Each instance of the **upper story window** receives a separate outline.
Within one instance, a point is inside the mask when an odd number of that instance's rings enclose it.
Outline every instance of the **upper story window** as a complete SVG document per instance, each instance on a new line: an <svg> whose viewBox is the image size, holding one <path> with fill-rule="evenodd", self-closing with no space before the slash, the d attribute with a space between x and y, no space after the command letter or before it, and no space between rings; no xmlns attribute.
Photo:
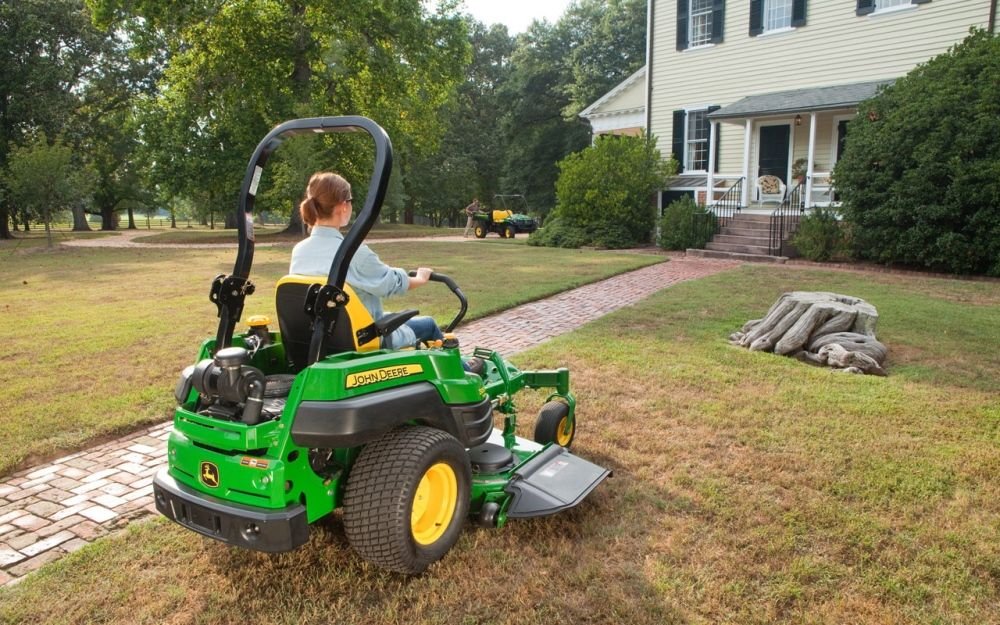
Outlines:
<svg viewBox="0 0 1000 625"><path fill-rule="evenodd" d="M750 36L756 36L768 32L781 31L806 25L806 18L807 0L750 0L750 27L749 32Z"/></svg>
<svg viewBox="0 0 1000 625"><path fill-rule="evenodd" d="M712 37L712 0L691 0L690 8L689 31L689 45L692 47L711 43Z"/></svg>
<svg viewBox="0 0 1000 625"><path fill-rule="evenodd" d="M878 12L886 11L912 5L916 5L928 3L932 0L856 0L856 14L860 16Z"/></svg>
<svg viewBox="0 0 1000 625"><path fill-rule="evenodd" d="M792 0L765 0L764 7L764 30L768 31L782 29L791 27L792 17Z"/></svg>
<svg viewBox="0 0 1000 625"><path fill-rule="evenodd" d="M723 42L724 17L725 0L677 0L677 14L676 49L681 50Z"/></svg>

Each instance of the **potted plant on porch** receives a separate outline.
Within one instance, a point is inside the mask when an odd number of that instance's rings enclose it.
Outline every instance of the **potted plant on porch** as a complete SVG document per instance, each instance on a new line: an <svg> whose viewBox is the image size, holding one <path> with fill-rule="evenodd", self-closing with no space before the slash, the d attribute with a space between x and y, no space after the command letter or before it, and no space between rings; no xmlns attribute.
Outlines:
<svg viewBox="0 0 1000 625"><path fill-rule="evenodd" d="M804 184L806 177L808 165L808 160L805 158L799 158L793 162L791 170L792 179L796 181L800 184Z"/></svg>

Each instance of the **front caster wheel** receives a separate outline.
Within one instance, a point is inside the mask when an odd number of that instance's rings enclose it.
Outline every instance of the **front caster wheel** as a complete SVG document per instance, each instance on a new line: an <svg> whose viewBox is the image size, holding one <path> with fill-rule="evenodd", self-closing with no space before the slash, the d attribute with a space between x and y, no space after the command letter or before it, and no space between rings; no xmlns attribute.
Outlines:
<svg viewBox="0 0 1000 625"><path fill-rule="evenodd" d="M554 442L563 447L569 447L575 435L575 419L570 419L568 405L559 401L548 401L541 409L536 424L534 435L534 441L544 444Z"/></svg>
<svg viewBox="0 0 1000 625"><path fill-rule="evenodd" d="M469 509L471 469L467 453L459 441L444 431L422 426L406 426L391 431L377 441L366 446L351 469L346 487L344 503L344 523L348 541L363 558L383 568L407 574L420 574L432 563L442 558L458 540Z"/></svg>

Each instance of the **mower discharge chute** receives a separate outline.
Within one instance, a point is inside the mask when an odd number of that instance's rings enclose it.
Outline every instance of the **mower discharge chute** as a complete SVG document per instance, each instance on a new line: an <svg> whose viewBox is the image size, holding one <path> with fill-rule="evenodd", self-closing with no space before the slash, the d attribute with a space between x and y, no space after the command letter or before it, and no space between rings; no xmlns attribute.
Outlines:
<svg viewBox="0 0 1000 625"><path fill-rule="evenodd" d="M155 503L161 513L185 527L228 544L269 552L292 550L308 541L309 525L341 507L349 544L364 558L387 569L415 575L443 556L456 542L468 516L487 526L502 527L509 518L547 515L578 505L610 472L568 452L577 425L568 369L521 371L492 350L476 348L472 358L462 356L451 330L463 319L467 304L461 289L447 276L433 273L432 280L446 285L459 299L461 310L446 328L446 340L415 350L380 350L378 341L417 312L407 311L373 321L345 280L350 261L380 213L391 169L392 153L389 138L378 124L358 116L292 120L278 126L260 142L248 166L239 201L239 249L233 274L215 278L209 295L221 317L216 338L204 341L196 364L185 369L175 391L177 406L168 445L168 466L153 479ZM267 318L249 317L247 331L235 335L246 297L255 290L248 277L254 250L252 209L262 170L271 153L290 135L363 130L373 138L377 155L365 205L335 256L328 276L285 276L276 288L279 331L270 330ZM539 415L532 441L516 435L515 393L526 388L553 389ZM494 429L494 414L503 414L503 429Z"/></svg>

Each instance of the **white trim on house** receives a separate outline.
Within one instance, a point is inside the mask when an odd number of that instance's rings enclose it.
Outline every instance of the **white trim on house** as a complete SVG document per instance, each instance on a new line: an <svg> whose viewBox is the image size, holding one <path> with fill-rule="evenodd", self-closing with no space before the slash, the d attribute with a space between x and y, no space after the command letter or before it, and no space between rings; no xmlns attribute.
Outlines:
<svg viewBox="0 0 1000 625"><path fill-rule="evenodd" d="M794 151L795 139L795 128L794 117L790 118L784 118L764 119L754 120L754 138L755 150L752 156L753 163L751 168L753 172L759 171L759 155L761 146L760 133L761 127L768 126L780 126L787 125L790 127L788 151L788 163L785 178L785 183L790 185L791 170ZM752 178L756 181L757 174L753 173Z"/></svg>
<svg viewBox="0 0 1000 625"><path fill-rule="evenodd" d="M609 91L595 102L591 104L578 114L578 116L589 119L593 116L598 115L593 112L601 106L611 100L641 78L645 79L646 71L646 66L643 66Z"/></svg>
<svg viewBox="0 0 1000 625"><path fill-rule="evenodd" d="M597 115L588 118L590 122L593 134L597 134L630 128L641 128L645 126L646 117L645 109L636 109L624 114L619 112Z"/></svg>

